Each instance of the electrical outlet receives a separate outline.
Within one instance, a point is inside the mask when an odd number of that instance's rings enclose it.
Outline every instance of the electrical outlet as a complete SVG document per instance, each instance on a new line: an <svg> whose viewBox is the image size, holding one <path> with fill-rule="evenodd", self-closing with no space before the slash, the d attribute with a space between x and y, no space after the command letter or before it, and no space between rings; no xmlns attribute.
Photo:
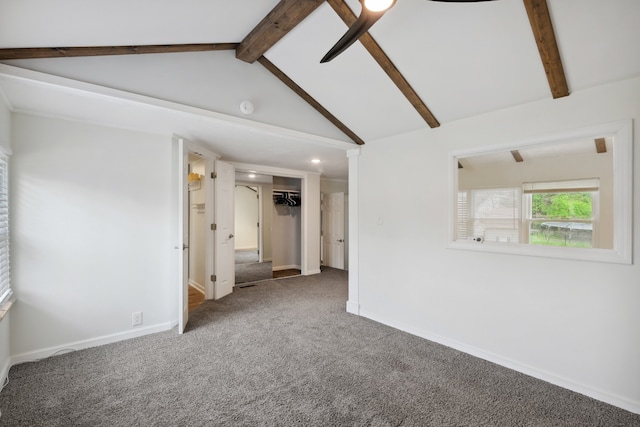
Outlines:
<svg viewBox="0 0 640 427"><path fill-rule="evenodd" d="M135 326L140 325L143 323L142 316L142 312L133 312L132 315L132 326Z"/></svg>

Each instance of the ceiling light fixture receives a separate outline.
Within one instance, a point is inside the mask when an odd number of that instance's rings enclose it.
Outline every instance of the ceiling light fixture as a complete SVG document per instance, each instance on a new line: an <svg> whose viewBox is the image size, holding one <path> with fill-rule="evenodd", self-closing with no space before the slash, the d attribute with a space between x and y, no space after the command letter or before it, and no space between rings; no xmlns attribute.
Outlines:
<svg viewBox="0 0 640 427"><path fill-rule="evenodd" d="M256 175L252 173L248 175L248 177L254 179L252 178L256 178Z"/></svg>
<svg viewBox="0 0 640 427"><path fill-rule="evenodd" d="M321 162L321 160L316 158L314 159L312 159L311 162L315 164L317 164Z"/></svg>
<svg viewBox="0 0 640 427"><path fill-rule="evenodd" d="M364 0L364 5L369 11L376 12L382 12L387 10L391 8L395 4L396 0Z"/></svg>

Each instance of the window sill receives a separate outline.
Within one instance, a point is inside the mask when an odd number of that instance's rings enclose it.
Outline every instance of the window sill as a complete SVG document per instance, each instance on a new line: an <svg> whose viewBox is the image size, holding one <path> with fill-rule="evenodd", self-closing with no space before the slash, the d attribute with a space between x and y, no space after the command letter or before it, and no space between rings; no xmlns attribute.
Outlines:
<svg viewBox="0 0 640 427"><path fill-rule="evenodd" d="M1 305L0 306L0 321L3 319L10 309L15 301L16 301L15 298L11 297L10 299L5 302Z"/></svg>
<svg viewBox="0 0 640 427"><path fill-rule="evenodd" d="M505 243L462 241L455 241L448 244L448 248L485 252L543 257L574 260L601 262L624 264L632 264L631 252L620 249L574 248L532 245L524 244Z"/></svg>

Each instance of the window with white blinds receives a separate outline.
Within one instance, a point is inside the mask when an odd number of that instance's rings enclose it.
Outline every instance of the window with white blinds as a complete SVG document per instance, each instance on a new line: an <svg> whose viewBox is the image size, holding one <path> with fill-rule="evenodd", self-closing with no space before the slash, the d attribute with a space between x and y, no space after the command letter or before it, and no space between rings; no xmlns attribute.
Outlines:
<svg viewBox="0 0 640 427"><path fill-rule="evenodd" d="M456 238L459 240L465 240L469 238L473 235L468 228L469 226L469 191L458 191L457 210L457 228L456 230L457 234Z"/></svg>
<svg viewBox="0 0 640 427"><path fill-rule="evenodd" d="M0 306L9 298L11 293L10 280L9 240L9 211L8 188L8 157L0 152Z"/></svg>
<svg viewBox="0 0 640 427"><path fill-rule="evenodd" d="M520 242L521 206L521 192L519 188L498 188L496 189L476 189L458 192L457 214L457 239L463 240L480 238L487 241L515 243Z"/></svg>

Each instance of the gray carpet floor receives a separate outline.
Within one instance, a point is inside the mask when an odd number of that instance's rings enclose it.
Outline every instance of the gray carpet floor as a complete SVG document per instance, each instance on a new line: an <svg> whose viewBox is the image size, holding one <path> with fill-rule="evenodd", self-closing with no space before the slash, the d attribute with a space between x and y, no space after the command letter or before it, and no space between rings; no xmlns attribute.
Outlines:
<svg viewBox="0 0 640 427"><path fill-rule="evenodd" d="M235 284L237 285L270 279L273 277L272 264L271 262L258 262L259 259L256 251L236 251L235 256Z"/></svg>
<svg viewBox="0 0 640 427"><path fill-rule="evenodd" d="M347 273L327 268L320 275L259 282L256 286L236 289L233 294L218 301L207 301L192 313L186 334L178 335L174 330L52 357L38 362L20 364L10 369L10 382L0 394L1 426L640 426L640 416L451 349L344 312L347 295Z"/></svg>

